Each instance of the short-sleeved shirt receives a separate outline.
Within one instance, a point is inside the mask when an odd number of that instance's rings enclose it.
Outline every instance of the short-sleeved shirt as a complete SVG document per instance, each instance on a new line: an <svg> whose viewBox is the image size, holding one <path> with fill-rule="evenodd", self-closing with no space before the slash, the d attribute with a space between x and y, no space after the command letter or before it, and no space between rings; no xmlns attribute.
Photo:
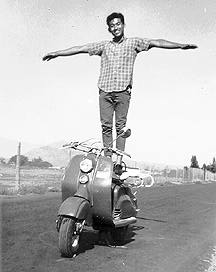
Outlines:
<svg viewBox="0 0 216 272"><path fill-rule="evenodd" d="M101 56L101 63L100 74L98 82L98 88L106 92L121 91L126 90L129 85L132 89L133 77L133 72L134 64L137 54L142 51L147 51L149 48L150 40L145 38L127 38L123 37L125 38L119 43L111 41L104 41L96 43L92 43L88 44L88 52L90 56L95 55Z"/></svg>

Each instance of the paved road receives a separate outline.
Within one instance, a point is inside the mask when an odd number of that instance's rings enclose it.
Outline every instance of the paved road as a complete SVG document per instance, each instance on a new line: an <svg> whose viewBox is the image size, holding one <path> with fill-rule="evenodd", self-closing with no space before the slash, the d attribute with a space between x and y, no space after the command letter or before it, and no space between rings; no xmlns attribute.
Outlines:
<svg viewBox="0 0 216 272"><path fill-rule="evenodd" d="M208 271L216 244L216 184L179 185L155 187L139 191L138 196L141 210L138 221L130 230L127 242L124 247L116 248L111 248L97 245L97 233L91 229L85 230L80 254L73 259L61 258L57 246L57 235L54 222L57 210L60 204L60 193L51 193L47 195L12 197L2 197L1 208L2 218L1 222L2 262L1 271L31 272L29 271L46 272L93 271L100 272L116 271L177 272L191 272Z"/></svg>

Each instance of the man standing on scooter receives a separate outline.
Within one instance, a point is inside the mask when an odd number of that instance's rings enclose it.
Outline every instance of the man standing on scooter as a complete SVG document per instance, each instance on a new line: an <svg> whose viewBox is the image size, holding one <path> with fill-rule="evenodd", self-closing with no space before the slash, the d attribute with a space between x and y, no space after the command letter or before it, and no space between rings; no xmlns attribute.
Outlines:
<svg viewBox="0 0 216 272"><path fill-rule="evenodd" d="M43 59L48 61L59 56L69 56L82 53L87 53L90 55L97 55L101 57L101 65L100 74L98 82L99 94L100 120L101 120L103 145L107 148L112 141L113 117L115 112L115 125L117 136L121 133L121 131L126 125L128 110L130 102L133 79L133 70L135 59L138 53L149 50L154 47L158 48L173 49L194 49L198 47L193 44L183 44L160 39L132 38L126 38L124 35L125 22L124 17L121 13L113 13L107 17L106 22L108 26L108 31L113 35L113 39L110 41L105 41L87 44L80 46L74 46L67 49L49 53L44 56ZM124 151L125 147L125 138L119 137L116 142L116 148ZM105 152L106 156L111 156L110 151Z"/></svg>

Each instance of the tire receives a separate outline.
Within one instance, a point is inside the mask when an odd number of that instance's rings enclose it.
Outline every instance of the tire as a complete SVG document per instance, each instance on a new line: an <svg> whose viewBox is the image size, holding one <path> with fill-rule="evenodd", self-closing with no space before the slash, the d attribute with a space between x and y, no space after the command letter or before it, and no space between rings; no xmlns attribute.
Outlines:
<svg viewBox="0 0 216 272"><path fill-rule="evenodd" d="M59 231L59 249L62 256L67 257L73 257L76 252L77 254L77 251L79 247L79 243L80 233L79 234L75 234L76 226L76 220L72 218L63 218Z"/></svg>
<svg viewBox="0 0 216 272"><path fill-rule="evenodd" d="M111 229L111 234L113 242L116 245L121 245L125 243L126 241L127 234L128 230L128 226L123 226L125 227L116 228L112 230Z"/></svg>

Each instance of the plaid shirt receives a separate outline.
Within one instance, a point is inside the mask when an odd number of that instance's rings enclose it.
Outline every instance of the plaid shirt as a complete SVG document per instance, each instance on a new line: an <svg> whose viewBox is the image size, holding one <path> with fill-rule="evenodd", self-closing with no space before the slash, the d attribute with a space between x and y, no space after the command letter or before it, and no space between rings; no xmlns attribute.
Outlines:
<svg viewBox="0 0 216 272"><path fill-rule="evenodd" d="M98 88L106 92L121 91L125 90L128 86L132 87L133 79L133 70L134 64L136 57L139 52L148 50L150 41L144 38L124 38L121 43L116 43L112 41L103 41L101 42L88 44L88 51L89 55L96 55L101 56L101 65L100 74L98 82Z"/></svg>

